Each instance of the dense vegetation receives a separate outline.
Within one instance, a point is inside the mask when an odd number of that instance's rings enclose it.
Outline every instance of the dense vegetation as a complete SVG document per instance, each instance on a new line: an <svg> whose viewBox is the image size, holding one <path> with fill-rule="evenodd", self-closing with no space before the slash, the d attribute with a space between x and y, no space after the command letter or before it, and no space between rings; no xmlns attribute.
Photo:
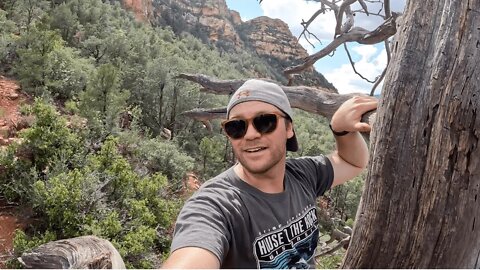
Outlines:
<svg viewBox="0 0 480 270"><path fill-rule="evenodd" d="M15 240L15 251L17 255L40 244L53 240L91 234L110 240L120 252L129 267L146 268L157 266L168 251L173 222L185 198L182 190L186 173L193 172L205 181L234 163L231 150L218 124L214 123L214 132L210 133L200 123L182 116L183 111L201 107L220 107L226 105L227 97L201 93L199 87L176 77L179 72L202 73L225 79L255 77L273 77L268 66L261 60L246 52L221 52L185 32L177 33L168 28L155 28L138 22L115 1L87 0L5 0L0 3L0 72L18 80L23 90L36 99L22 109L23 116L36 118L32 126L16 134L21 140L0 151L0 196L17 203L31 206L36 214L36 222L24 232L17 232ZM334 149L334 141L323 119L298 110L295 118L296 132L301 144L301 151L291 156L326 154ZM345 186L329 193L336 206L333 214L343 221L354 217L362 182L360 178ZM165 129L171 130L171 140L166 140L163 136Z"/></svg>

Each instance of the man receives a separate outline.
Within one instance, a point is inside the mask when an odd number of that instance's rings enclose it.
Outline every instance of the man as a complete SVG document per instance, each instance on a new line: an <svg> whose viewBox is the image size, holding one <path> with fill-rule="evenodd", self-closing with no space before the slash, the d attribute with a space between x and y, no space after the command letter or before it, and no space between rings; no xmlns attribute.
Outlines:
<svg viewBox="0 0 480 270"><path fill-rule="evenodd" d="M292 121L293 113L286 95L278 85L260 80L248 80L233 95L227 107L227 119L222 125L230 141L238 163L226 171L205 183L185 204L177 220L170 256L164 264L165 268L315 268L314 255L319 235L315 206L316 198L333 186L340 184L360 174L367 164L369 156L367 145L358 131L370 131L370 126L359 121L365 112L375 109L377 105L376 99L369 97L356 97L347 101L336 111L331 121L331 128L335 135L337 151L328 156L306 157L286 160L286 151L297 151L298 147Z"/></svg>

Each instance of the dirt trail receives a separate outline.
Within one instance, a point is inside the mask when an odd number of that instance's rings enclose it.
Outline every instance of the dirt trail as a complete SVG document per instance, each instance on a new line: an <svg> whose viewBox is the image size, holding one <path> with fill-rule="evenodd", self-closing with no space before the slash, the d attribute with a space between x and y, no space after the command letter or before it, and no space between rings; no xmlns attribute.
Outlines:
<svg viewBox="0 0 480 270"><path fill-rule="evenodd" d="M20 228L24 229L26 225L21 223L13 212L10 212L6 209L5 202L0 201L0 268L4 268L4 264L6 260L12 258L13 250L13 241L14 233L16 229ZM1 204L4 204L3 207Z"/></svg>
<svg viewBox="0 0 480 270"><path fill-rule="evenodd" d="M14 140L14 136L21 118L19 107L30 99L25 94L20 91L20 87L16 81L0 76L0 147L5 147ZM3 199L0 193L0 268L4 268L4 261L10 258L12 253L14 231L18 228L25 228L26 224L23 218L19 217L21 212L18 207L10 205Z"/></svg>
<svg viewBox="0 0 480 270"><path fill-rule="evenodd" d="M10 143L20 121L21 117L19 110L21 104L25 103L28 99L27 95L20 91L20 87L16 81L0 76L0 146L4 146Z"/></svg>

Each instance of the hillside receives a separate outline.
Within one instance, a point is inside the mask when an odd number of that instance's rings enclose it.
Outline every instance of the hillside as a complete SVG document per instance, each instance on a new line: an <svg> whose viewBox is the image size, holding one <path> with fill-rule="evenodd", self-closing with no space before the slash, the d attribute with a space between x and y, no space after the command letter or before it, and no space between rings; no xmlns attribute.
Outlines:
<svg viewBox="0 0 480 270"><path fill-rule="evenodd" d="M178 34L188 32L201 39L204 43L215 45L219 50L232 51L248 51L262 59L266 63L271 72L270 76L265 76L285 83L286 79L282 74L284 68L300 63L302 59L308 56L307 52L297 41L290 31L287 24L279 19L274 19L264 16L243 22L238 12L228 9L225 0L167 0L163 1L145 0L123 0L123 5L134 12L139 20L158 26L170 26ZM295 77L294 85L320 86L337 92L333 85L325 79L323 75L312 68Z"/></svg>
<svg viewBox="0 0 480 270"><path fill-rule="evenodd" d="M24 93L20 91L20 87L16 81L0 76L0 148L4 148L9 144L16 140L15 135L21 121L20 110L20 106L29 100ZM10 204L0 195L0 268L4 268L4 262L8 259L12 251L14 231L18 228L22 228L25 229L28 216L26 209L21 210L16 206ZM0 174L2 169L0 166Z"/></svg>

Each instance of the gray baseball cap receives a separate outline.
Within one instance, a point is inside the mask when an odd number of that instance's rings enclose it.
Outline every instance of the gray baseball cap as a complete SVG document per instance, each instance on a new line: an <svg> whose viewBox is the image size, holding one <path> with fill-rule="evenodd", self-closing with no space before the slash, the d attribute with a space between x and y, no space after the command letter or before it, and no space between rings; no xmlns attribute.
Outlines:
<svg viewBox="0 0 480 270"><path fill-rule="evenodd" d="M290 103L284 91L279 85L261 80L255 79L248 80L240 87L236 91L232 96L227 107L227 120L231 110L237 104L250 101L261 101L275 106L287 115L290 120L293 121L293 111L290 105ZM295 133L292 137L286 141L286 149L295 153L298 149L298 144Z"/></svg>

